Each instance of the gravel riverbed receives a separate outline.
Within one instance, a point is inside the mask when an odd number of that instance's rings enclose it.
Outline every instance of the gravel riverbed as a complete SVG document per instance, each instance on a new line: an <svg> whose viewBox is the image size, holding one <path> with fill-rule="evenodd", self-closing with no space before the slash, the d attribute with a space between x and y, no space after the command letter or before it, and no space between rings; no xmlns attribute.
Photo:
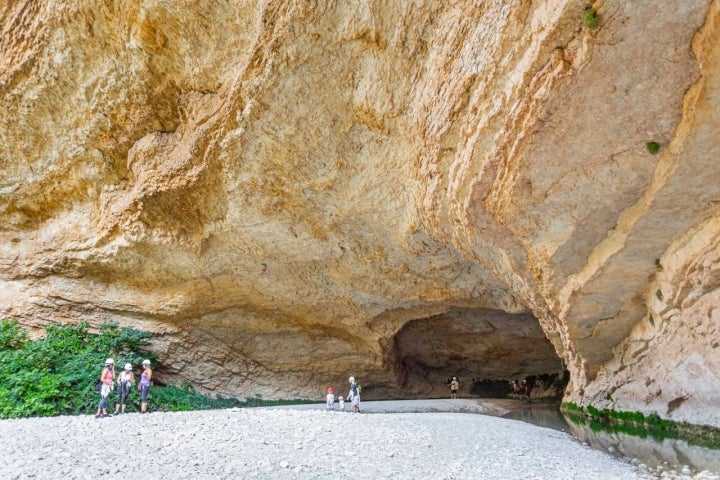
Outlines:
<svg viewBox="0 0 720 480"><path fill-rule="evenodd" d="M377 414L325 411L317 407L301 409L236 409L169 413L129 414L100 419L87 415L0 421L0 479L85 479L89 478L122 479L242 479L246 478L337 479L554 479L626 479L649 478L647 473L608 454L583 445L566 433L497 417L467 413L389 413Z"/></svg>

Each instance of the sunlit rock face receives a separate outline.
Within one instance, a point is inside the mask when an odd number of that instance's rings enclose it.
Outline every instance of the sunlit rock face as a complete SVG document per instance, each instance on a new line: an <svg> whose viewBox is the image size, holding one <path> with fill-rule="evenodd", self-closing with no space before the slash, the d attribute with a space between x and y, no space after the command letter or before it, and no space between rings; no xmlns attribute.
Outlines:
<svg viewBox="0 0 720 480"><path fill-rule="evenodd" d="M717 399L705 386L709 377L718 380L718 235L720 184L719 1L597 2L600 26L592 30L583 25L584 1L350 2L219 2L105 1L35 2L15 0L0 4L0 219L0 312L38 330L50 322L113 321L154 331L164 381L190 380L202 390L242 396L319 397L327 385L342 385L352 373L377 396L434 395L448 375L494 380L570 370L566 400L658 413L668 418L720 425ZM662 147L655 156L645 148L652 140ZM519 335L530 348L511 348Z"/></svg>

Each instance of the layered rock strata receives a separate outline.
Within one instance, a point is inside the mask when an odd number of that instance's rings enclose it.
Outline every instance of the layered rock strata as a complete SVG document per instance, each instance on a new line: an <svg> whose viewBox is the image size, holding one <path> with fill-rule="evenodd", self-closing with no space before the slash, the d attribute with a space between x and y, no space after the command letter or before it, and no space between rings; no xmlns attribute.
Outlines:
<svg viewBox="0 0 720 480"><path fill-rule="evenodd" d="M717 225L720 196L718 1L593 2L601 23L593 30L582 23L586 4L578 1L340 2L194 2L77 0L63 3L13 1L0 5L0 219L0 312L38 330L50 322L113 321L153 331L167 381L189 379L202 390L235 395L314 396L353 373L379 395L434 395L447 375L502 379L570 370L566 400L654 412L671 419L720 425L708 408L719 405L705 385L718 377ZM645 149L649 141L661 145L657 156Z"/></svg>

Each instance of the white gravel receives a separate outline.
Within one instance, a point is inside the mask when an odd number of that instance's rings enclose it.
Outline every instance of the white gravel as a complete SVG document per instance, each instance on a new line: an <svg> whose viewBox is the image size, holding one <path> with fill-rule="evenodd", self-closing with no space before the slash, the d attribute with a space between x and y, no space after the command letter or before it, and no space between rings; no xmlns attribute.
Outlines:
<svg viewBox="0 0 720 480"><path fill-rule="evenodd" d="M173 413L129 414L101 419L85 416L0 420L0 478L77 479L97 478L120 479L242 479L246 478L335 479L603 479L624 479L647 478L636 467L581 444L565 433L496 417L464 413L415 413L357 414L315 409L238 409Z"/></svg>

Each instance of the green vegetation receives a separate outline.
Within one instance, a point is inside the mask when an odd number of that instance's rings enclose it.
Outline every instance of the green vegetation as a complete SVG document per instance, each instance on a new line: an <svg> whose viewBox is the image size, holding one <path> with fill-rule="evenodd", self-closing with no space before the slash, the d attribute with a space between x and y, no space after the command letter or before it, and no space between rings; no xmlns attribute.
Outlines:
<svg viewBox="0 0 720 480"><path fill-rule="evenodd" d="M573 403L563 403L561 409L568 420L580 425L587 425L592 431L605 431L615 433L622 433L643 438L652 438L657 440L672 439L679 439L691 444L714 449L720 449L720 429L707 426L701 426L684 423L679 423L663 419L656 413L645 415L640 412L618 411L610 409L599 410L598 408L591 406L584 408Z"/></svg>
<svg viewBox="0 0 720 480"><path fill-rule="evenodd" d="M655 267L657 271L663 271L663 267L661 263L659 258L655 259Z"/></svg>
<svg viewBox="0 0 720 480"><path fill-rule="evenodd" d="M106 357L115 359L117 369L128 363L138 366L145 357L157 364L157 356L144 348L149 345L150 333L136 330L128 327L120 328L115 324L109 323L102 325L98 334L89 333L89 324L67 325L52 325L48 327L44 338L31 340L16 320L2 320L0 324L0 418L94 413L100 398L95 388ZM212 397L197 393L189 383L185 382L178 386L163 386L156 384L150 391L150 410L175 411L283 404L292 403L309 403L309 400L278 401L264 401L259 395L244 402L234 398ZM133 388L126 411L130 412L139 411L139 393ZM114 407L115 393L111 393L108 408L111 412Z"/></svg>
<svg viewBox="0 0 720 480"><path fill-rule="evenodd" d="M649 153L653 155L657 154L658 153L660 149L660 145L658 142L652 141L647 143L646 144L646 148Z"/></svg>
<svg viewBox="0 0 720 480"><path fill-rule="evenodd" d="M665 300L661 290L659 288L656 292L656 297L661 301Z"/></svg>
<svg viewBox="0 0 720 480"><path fill-rule="evenodd" d="M592 30L598 27L600 22L600 18L597 12L591 7L587 7L584 12L583 19L584 24L587 28Z"/></svg>

